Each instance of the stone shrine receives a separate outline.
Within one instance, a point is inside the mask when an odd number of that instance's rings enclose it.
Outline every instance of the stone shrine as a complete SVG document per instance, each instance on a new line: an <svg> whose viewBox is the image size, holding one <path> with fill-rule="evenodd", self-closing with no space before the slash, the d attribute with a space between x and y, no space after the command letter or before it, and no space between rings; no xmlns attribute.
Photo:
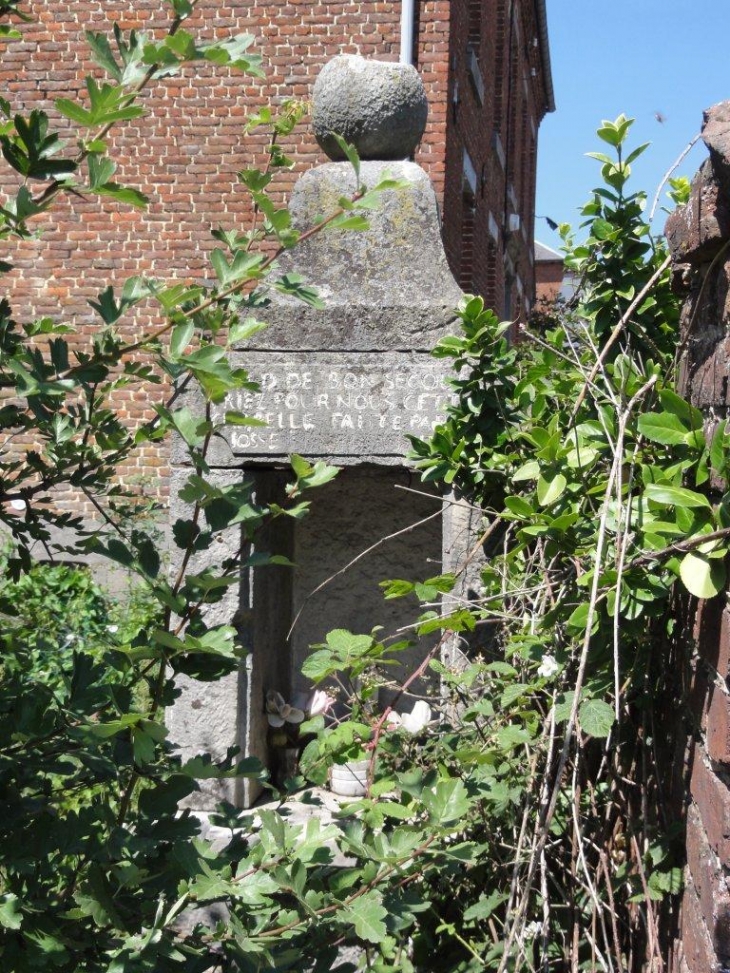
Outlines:
<svg viewBox="0 0 730 973"><path fill-rule="evenodd" d="M335 627L363 633L380 624L388 634L413 621L413 605L383 599L379 581L391 578L419 579L450 570L461 561L474 540L470 508L435 493L406 466L407 434L426 437L440 420L448 397L449 364L429 355L437 339L458 329L453 311L462 294L448 268L442 244L435 195L425 171L407 159L422 135L427 113L424 88L414 67L344 56L325 66L314 88L314 124L319 143L336 159L340 148L330 135L335 125L355 144L362 158L360 181L371 188L388 174L406 187L383 192L365 230L325 230L295 248L279 262L278 273L296 274L319 291L323 310L276 292L264 314L269 326L233 356L260 385L260 392L240 394L220 408L239 410L267 421L263 427L228 427L212 448L208 461L222 484L243 477L255 480L257 496L264 502L283 498L291 452L344 467L333 483L312 492L310 514L301 521L278 518L261 539L262 549L289 557L295 568L273 566L243 571L240 586L214 607L215 621L236 625L250 651L242 671L215 684L180 679L182 695L167 717L173 734L186 756L205 751L219 759L233 744L267 762L265 694L273 689L287 698L307 688L298 670L308 651ZM294 225L303 231L337 209L339 199L357 191L356 178L350 162L335 160L302 175L289 202ZM196 797L196 807L206 810L223 798L248 807L260 790L250 782L211 782ZM240 548L240 533L232 527L210 557L219 560ZM172 497L190 472L173 459ZM415 662L428 647L420 646L404 664ZM349 562L373 546L373 550L344 571Z"/></svg>

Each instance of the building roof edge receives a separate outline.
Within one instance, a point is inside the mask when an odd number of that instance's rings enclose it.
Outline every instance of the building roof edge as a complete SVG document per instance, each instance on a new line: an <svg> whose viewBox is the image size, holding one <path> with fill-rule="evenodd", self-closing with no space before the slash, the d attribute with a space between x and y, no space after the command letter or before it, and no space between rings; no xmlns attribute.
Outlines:
<svg viewBox="0 0 730 973"><path fill-rule="evenodd" d="M534 257L537 262L564 262L564 255L536 239L534 242Z"/></svg>
<svg viewBox="0 0 730 973"><path fill-rule="evenodd" d="M552 112L556 111L552 74L547 19L546 0L536 0L536 8L542 57L543 73L546 95L546 112Z"/></svg>

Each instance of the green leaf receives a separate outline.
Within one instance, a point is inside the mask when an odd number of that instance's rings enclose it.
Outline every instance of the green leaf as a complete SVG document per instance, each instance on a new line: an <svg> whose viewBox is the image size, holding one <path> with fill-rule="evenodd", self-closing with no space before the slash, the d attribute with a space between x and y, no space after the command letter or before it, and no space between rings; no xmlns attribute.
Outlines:
<svg viewBox="0 0 730 973"><path fill-rule="evenodd" d="M571 690L558 696L555 702L554 707L555 722L559 724L566 721L570 718L575 697L575 692Z"/></svg>
<svg viewBox="0 0 730 973"><path fill-rule="evenodd" d="M650 874L648 881L648 885L651 890L655 892L675 895L679 893L682 889L684 881L684 872L682 868L676 867L666 871L655 871Z"/></svg>
<svg viewBox="0 0 730 973"><path fill-rule="evenodd" d="M94 124L93 117L89 111L77 103L68 99L56 99L55 106L59 113L82 126L89 127Z"/></svg>
<svg viewBox="0 0 730 973"><path fill-rule="evenodd" d="M586 157L594 159L604 164L612 165L613 161L611 158L604 153L596 152L589 152L585 153Z"/></svg>
<svg viewBox="0 0 730 973"><path fill-rule="evenodd" d="M175 34L171 34L166 37L164 43L180 58L184 60L194 60L198 54L196 50L193 36L188 32L184 30L178 30Z"/></svg>
<svg viewBox="0 0 730 973"><path fill-rule="evenodd" d="M86 879L74 894L74 899L84 914L89 915L99 928L110 928L123 929L124 925L116 909L112 895L104 875L99 866L95 864L87 871Z"/></svg>
<svg viewBox="0 0 730 973"><path fill-rule="evenodd" d="M126 733L132 727L143 719L142 715L138 713L128 713L123 715L117 720L106 723L92 723L88 724L83 728L92 736L101 739L108 739L117 736L122 733Z"/></svg>
<svg viewBox="0 0 730 973"><path fill-rule="evenodd" d="M429 812L432 822L439 825L447 825L460 820L466 816L469 808L469 800L465 786L460 779L440 780L433 790L424 790L422 797L423 802Z"/></svg>
<svg viewBox="0 0 730 973"><path fill-rule="evenodd" d="M161 289L154 288L153 293L156 300L158 300L165 312L169 314L172 310L186 303L197 301L203 293L203 289L199 287L180 283Z"/></svg>
<svg viewBox="0 0 730 973"><path fill-rule="evenodd" d="M486 896L483 893L474 904L465 910L463 916L464 922L479 921L483 921L489 918L497 907L508 899L508 895L497 890Z"/></svg>
<svg viewBox="0 0 730 973"><path fill-rule="evenodd" d="M645 488L644 495L647 499L663 504L683 508L706 508L711 509L711 504L707 497L685 488L662 484L649 483Z"/></svg>
<svg viewBox="0 0 730 973"><path fill-rule="evenodd" d="M294 496L301 491L323 485L329 482L337 476L340 469L327 465L322 459L312 464L298 454L290 454L290 462L296 475L296 484L290 485L287 489L289 496Z"/></svg>
<svg viewBox="0 0 730 973"><path fill-rule="evenodd" d="M341 668L340 662L327 650L320 650L314 652L304 660L301 667L301 671L304 676L316 683L337 671Z"/></svg>
<svg viewBox="0 0 730 973"><path fill-rule="evenodd" d="M273 177L271 173L263 172L261 169L251 168L237 172L238 179L251 191L257 193L261 193L270 184Z"/></svg>
<svg viewBox="0 0 730 973"><path fill-rule="evenodd" d="M541 506L549 506L556 502L563 494L567 486L567 482L566 477L562 474L558 474L548 481L543 475L538 477L537 493L538 499Z"/></svg>
<svg viewBox="0 0 730 973"><path fill-rule="evenodd" d="M199 415L194 415L188 407L184 407L170 414L171 420L177 430L189 446L194 447L200 446L204 441L206 433L209 431L209 424L204 421Z"/></svg>
<svg viewBox="0 0 730 973"><path fill-rule="evenodd" d="M530 689L529 685L521 683L515 683L507 686L501 694L499 702L500 708L505 709L518 700L523 698Z"/></svg>
<svg viewBox="0 0 730 973"><path fill-rule="evenodd" d="M195 328L194 323L188 320L174 327L171 334L170 341L170 354L175 358L180 358L191 341Z"/></svg>
<svg viewBox="0 0 730 973"><path fill-rule="evenodd" d="M230 264L221 248L216 248L211 252L210 259L214 270L221 284L225 286L230 286L236 282L244 279L256 279L259 275L259 269L264 260L263 254L257 253L249 253L243 249L236 251Z"/></svg>
<svg viewBox="0 0 730 973"><path fill-rule="evenodd" d="M268 425L267 421L240 413L235 411L227 411L225 414L225 423L229 425L255 427L264 427Z"/></svg>
<svg viewBox="0 0 730 973"><path fill-rule="evenodd" d="M230 869L224 869L222 874L214 872L202 863L203 869L203 874L199 874L189 888L194 901L203 902L212 901L230 896L236 896L239 890L236 883L232 882L230 876Z"/></svg>
<svg viewBox="0 0 730 973"><path fill-rule="evenodd" d="M506 498L504 502L505 507L513 514L523 519L529 518L535 515L535 511L531 505L524 499L520 497L512 496Z"/></svg>
<svg viewBox="0 0 730 973"><path fill-rule="evenodd" d="M513 473L511 477L512 481L517 482L528 480L534 480L538 478L540 474L540 467L538 461L532 460L527 462Z"/></svg>
<svg viewBox="0 0 730 973"><path fill-rule="evenodd" d="M406 580L398 579L391 580L380 582L380 587L384 589L384 598L387 600L404 597L415 591L415 584Z"/></svg>
<svg viewBox="0 0 730 973"><path fill-rule="evenodd" d="M105 70L117 81L121 83L123 77L123 73L115 58L108 40L105 34L91 31L85 31L85 36L88 44L91 50L94 62Z"/></svg>
<svg viewBox="0 0 730 973"><path fill-rule="evenodd" d="M635 149L626 157L625 162L628 166L632 163L643 154L644 151L648 148L651 143L646 142L640 145Z"/></svg>
<svg viewBox="0 0 730 973"><path fill-rule="evenodd" d="M582 731L592 737L600 739L605 738L609 735L615 721L615 713L613 707L601 699L586 699L579 706L579 720Z"/></svg>
<svg viewBox="0 0 730 973"><path fill-rule="evenodd" d="M696 551L687 553L680 563L680 578L689 592L697 598L706 599L711 598L720 593L724 588L726 577L726 569L723 561L711 558Z"/></svg>
<svg viewBox="0 0 730 973"><path fill-rule="evenodd" d="M266 323L258 321L250 317L242 321L236 321L231 325L228 337L228 342L230 346L247 340L260 331L267 327Z"/></svg>
<svg viewBox="0 0 730 973"><path fill-rule="evenodd" d="M363 215L351 215L344 213L334 219L327 225L327 229L352 230L363 231L369 229L370 223Z"/></svg>
<svg viewBox="0 0 730 973"><path fill-rule="evenodd" d="M588 620L590 607L588 603L583 603L576 608L571 614L566 622L567 627L574 632L581 633L585 632ZM592 633L598 630L599 619L599 613L594 610L593 619Z"/></svg>
<svg viewBox="0 0 730 973"><path fill-rule="evenodd" d="M13 893L7 893L0 896L0 926L9 929L18 930L21 926L22 920L21 903L20 899Z"/></svg>
<svg viewBox="0 0 730 973"><path fill-rule="evenodd" d="M692 429L701 429L704 422L702 412L669 388L663 388L659 394L659 399L665 410L674 414L685 421Z"/></svg>
<svg viewBox="0 0 730 973"><path fill-rule="evenodd" d="M613 224L602 218L597 218L591 225L591 231L594 237L599 240L606 240L615 232Z"/></svg>
<svg viewBox="0 0 730 973"><path fill-rule="evenodd" d="M91 154L88 159L90 189L96 190L110 180L116 170L116 164L108 157Z"/></svg>
<svg viewBox="0 0 730 973"><path fill-rule="evenodd" d="M364 654L369 651L373 644L373 638L369 635L357 635L343 629L336 629L329 632L326 637L326 644L337 655L344 665L348 665L351 660L359 658Z"/></svg>
<svg viewBox="0 0 730 973"><path fill-rule="evenodd" d="M94 189L97 194L111 197L124 204L130 205L136 208L145 209L149 201L149 197L143 193L133 188L120 186L111 182L109 182Z"/></svg>
<svg viewBox="0 0 730 973"><path fill-rule="evenodd" d="M675 413L665 412L659 414L651 413L640 415L637 425L640 433L653 442L669 445L682 444L686 442L686 436L692 432Z"/></svg>
<svg viewBox="0 0 730 973"><path fill-rule="evenodd" d="M417 598L422 602L432 601L442 594L448 593L453 589L455 582L455 577L451 574L428 579L422 583L416 583L413 588Z"/></svg>
<svg viewBox="0 0 730 973"><path fill-rule="evenodd" d="M584 469L590 467L599 455L599 450L591 446L582 443L579 447L569 450L565 457L565 461L570 469Z"/></svg>
<svg viewBox="0 0 730 973"><path fill-rule="evenodd" d="M99 301L89 301L89 303L101 317L105 324L114 324L121 317L124 312L125 308L129 306L122 300L118 305L114 298L114 292L110 284L107 288L98 295Z"/></svg>
<svg viewBox="0 0 730 973"><path fill-rule="evenodd" d="M132 728L132 741L134 761L137 766L142 767L153 762L155 757L155 745L156 741L152 735L146 732L142 726L136 726Z"/></svg>
<svg viewBox="0 0 730 973"><path fill-rule="evenodd" d="M331 133L336 142L346 158L352 166L355 174L356 183L359 189L360 181L360 159L357 151L355 147L346 141L343 137L336 133Z"/></svg>
<svg viewBox="0 0 730 973"><path fill-rule="evenodd" d="M380 894L373 889L351 901L343 910L343 915L353 924L357 936L366 941L376 944L383 942L387 935L387 928L384 921L389 913L383 906Z"/></svg>

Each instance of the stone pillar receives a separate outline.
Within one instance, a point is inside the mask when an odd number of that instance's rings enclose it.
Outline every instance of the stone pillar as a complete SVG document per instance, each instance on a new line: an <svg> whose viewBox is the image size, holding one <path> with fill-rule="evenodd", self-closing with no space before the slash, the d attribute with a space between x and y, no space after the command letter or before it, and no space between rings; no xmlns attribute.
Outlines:
<svg viewBox="0 0 730 973"><path fill-rule="evenodd" d="M324 70L315 88L314 127L323 146L339 154L328 134L335 126L357 144L363 158L359 182L371 187L388 175L403 182L403 188L383 192L365 231L324 230L283 257L274 277L294 273L317 289L325 307L316 309L275 291L263 316L270 326L232 356L260 385L260 393L239 393L219 408L239 410L266 420L265 428L229 427L214 444L208 461L221 477L255 477L258 491L283 491L288 455L296 453L346 468L332 484L312 493L309 518L268 539L271 551L288 554L297 567L254 570L242 577L240 589L218 608L241 629L251 651L244 671L215 687L187 681L170 717L171 736L191 752L234 744L266 760L264 696L272 688L286 696L304 688L298 669L309 647L337 626L364 633L381 624L391 633L412 619L412 604L383 601L379 580L431 576L454 566L452 551L467 549L468 541L457 521L465 512L453 504L446 505L445 534L440 514L441 498L406 467L407 435L428 436L443 416L450 366L429 355L438 338L455 330L454 308L462 295L445 262L434 192L425 171L410 161L395 161L411 154L425 125L425 93L414 69L405 65L383 65L356 58L338 58ZM350 163L335 160L301 176L289 204L294 224L303 231L338 207L338 201L359 188ZM202 795L201 806L209 808L218 795L248 806L256 790L215 787ZM345 572L348 563L384 537L389 537ZM224 546L238 543L233 531Z"/></svg>
<svg viewBox="0 0 730 973"><path fill-rule="evenodd" d="M730 968L730 668L730 623L726 594L699 604L695 616L687 621L687 640L692 649L687 671L689 708L694 724L688 748L687 870L673 968L678 973L717 973ZM710 429L721 419L729 417L730 395L730 102L721 103L706 112L702 137L711 154L693 180L690 201L670 216L665 229L673 259L676 284L685 295L681 333L683 393L704 412Z"/></svg>

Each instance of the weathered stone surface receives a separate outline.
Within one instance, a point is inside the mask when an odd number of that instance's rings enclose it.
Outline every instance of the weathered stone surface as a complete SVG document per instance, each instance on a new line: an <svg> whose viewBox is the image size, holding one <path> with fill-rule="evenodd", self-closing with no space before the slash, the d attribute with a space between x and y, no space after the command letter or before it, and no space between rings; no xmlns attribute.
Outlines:
<svg viewBox="0 0 730 973"><path fill-rule="evenodd" d="M673 260L677 263L701 264L711 260L730 236L730 197L718 181L712 162L708 160L702 166L693 180L691 195L688 203L674 211L667 219L665 233Z"/></svg>
<svg viewBox="0 0 730 973"><path fill-rule="evenodd" d="M690 789L691 795L698 807L709 846L723 864L730 862L730 788L724 777L714 771L702 746L695 743L690 756Z"/></svg>
<svg viewBox="0 0 730 973"><path fill-rule="evenodd" d="M478 542L484 531L484 518L482 512L454 491L444 499L444 508L442 518L442 572L456 575L455 589L444 600L445 605L465 604L479 598L482 590L481 573L485 565L485 557L482 545ZM459 633L450 633L444 637L441 652L441 660L446 666L464 670L476 653L485 653L490 647L493 651L496 646L488 644L494 637L491 626L483 626L466 640ZM446 711L447 719L456 719L462 704L452 699Z"/></svg>
<svg viewBox="0 0 730 973"><path fill-rule="evenodd" d="M180 695L174 706L167 710L166 719L170 739L185 760L206 752L216 760L224 759L229 747L243 745L243 728L239 722L238 694L240 677L235 673L214 682L200 682L185 676L179 676L176 681ZM241 783L230 779L219 781L202 781L200 792L190 796L189 806L207 808L224 799L236 804L241 802ZM220 534L209 550L196 555L191 565L192 571L200 571L236 554L242 543L241 532L239 528ZM206 617L208 624L234 624L240 609L237 590L229 589L221 602L209 608ZM178 493L189 471L172 470L170 515L172 524L179 518L185 519L191 516L190 507L179 500ZM216 475L216 484L224 485L242 479L238 471L225 471ZM171 570L173 574L179 569L179 550L173 547L171 554Z"/></svg>
<svg viewBox="0 0 730 973"><path fill-rule="evenodd" d="M237 628L240 644L249 651L238 671L215 682L203 682L182 675L176 680L180 696L166 714L169 737L185 760L207 752L216 760L224 759L230 747L240 747L241 755L258 757L267 766L270 762L264 706L265 691L272 688L290 696L289 667L280 653L287 637L288 615L281 609L291 601L291 572L287 567L271 566L241 569L241 584L229 587L221 601L205 608L205 618L208 625L227 624ZM196 809L210 809L223 799L240 806L250 806L262 791L258 781L240 778L202 781L199 790L185 804ZM285 475L275 469L244 473L238 469L213 472L210 478L217 487L239 482L246 475L255 481L256 499L260 502L283 501ZM188 567L191 572L201 571L210 566L217 568L222 561L239 553L245 545L239 525L216 534L216 540L208 549L195 555ZM293 524L287 517L269 522L257 535L258 549L292 557ZM191 508L179 499L178 494L190 470L173 468L171 487L171 520L190 518ZM178 571L180 551L173 547L170 568L173 575Z"/></svg>
<svg viewBox="0 0 730 973"><path fill-rule="evenodd" d="M730 101L724 101L713 106L704 112L703 119L702 138L708 148L715 173L725 193L730 193Z"/></svg>
<svg viewBox="0 0 730 973"><path fill-rule="evenodd" d="M393 160L406 158L413 153L424 132L428 111L428 105L423 82L413 66L398 63L367 60L357 55L342 55L331 60L322 69L313 88L313 127L318 143L332 160L342 160L346 157L333 135L337 134L356 147L361 159Z"/></svg>
<svg viewBox="0 0 730 973"><path fill-rule="evenodd" d="M384 627L380 635L393 635L398 629L413 622L411 599L384 600L380 582L390 578L425 578L437 573L441 554L441 497L409 471L370 466L343 470L335 480L307 496L311 501L310 513L295 527L292 615L298 618L290 640L294 688L303 690L309 687L298 670L313 645L323 642L328 631L334 628L345 628L358 633L369 633L375 623ZM426 650L438 639L438 635L419 640L416 645L398 654L399 665L388 673L394 680L403 679L417 666ZM346 571L347 564L384 538L388 538ZM401 700L401 707L412 709L413 699Z"/></svg>
<svg viewBox="0 0 730 973"><path fill-rule="evenodd" d="M687 815L687 867L699 900L701 911L709 930L715 950L719 958L727 962L730 958L730 896L723 869L717 857L708 844L699 812L695 805L690 805Z"/></svg>
<svg viewBox="0 0 730 973"><path fill-rule="evenodd" d="M712 353L698 360L692 371L687 384L692 393L692 401L698 407L706 411L709 419L726 418L730 404L730 338L723 338L712 347ZM701 342L697 342L699 349L703 346Z"/></svg>
<svg viewBox="0 0 730 973"><path fill-rule="evenodd" d="M681 326L682 344L688 350L682 367L681 386L694 404L705 411L709 420L726 416L730 398L730 286L730 264L720 260L711 273L707 267L697 269L692 276L690 293L681 312Z"/></svg>
<svg viewBox="0 0 730 973"><path fill-rule="evenodd" d="M238 391L214 411L237 410L267 422L267 427L228 427L225 434L233 456L287 456L294 451L312 457L348 457L359 462L386 456L401 459L410 447L407 434L426 437L443 418L450 393L446 385L443 364L426 353L386 352L353 352L345 356L331 352L258 352L232 356L235 364L247 367L251 378L260 384L260 392Z"/></svg>
<svg viewBox="0 0 730 973"><path fill-rule="evenodd" d="M450 271L443 248L435 193L425 172L413 162L367 162L361 166L361 182L372 187L387 175L405 182L405 188L381 193L377 209L367 212L368 230L324 230L281 258L277 273L297 273L317 289L325 310L305 308L300 300L274 293L272 306L264 314L269 326L250 347L264 347L333 350L431 349L436 340L454 327L454 309L462 294ZM330 163L302 175L289 202L294 225L302 231L313 226L319 218L336 210L339 198L353 194L357 188L353 168L347 163Z"/></svg>
<svg viewBox="0 0 730 973"><path fill-rule="evenodd" d="M680 933L682 945L682 958L685 965L680 967L680 971L685 969L690 973L724 973L725 968L716 955L705 917L702 913L699 899L691 882L689 880L683 896L680 924Z"/></svg>

